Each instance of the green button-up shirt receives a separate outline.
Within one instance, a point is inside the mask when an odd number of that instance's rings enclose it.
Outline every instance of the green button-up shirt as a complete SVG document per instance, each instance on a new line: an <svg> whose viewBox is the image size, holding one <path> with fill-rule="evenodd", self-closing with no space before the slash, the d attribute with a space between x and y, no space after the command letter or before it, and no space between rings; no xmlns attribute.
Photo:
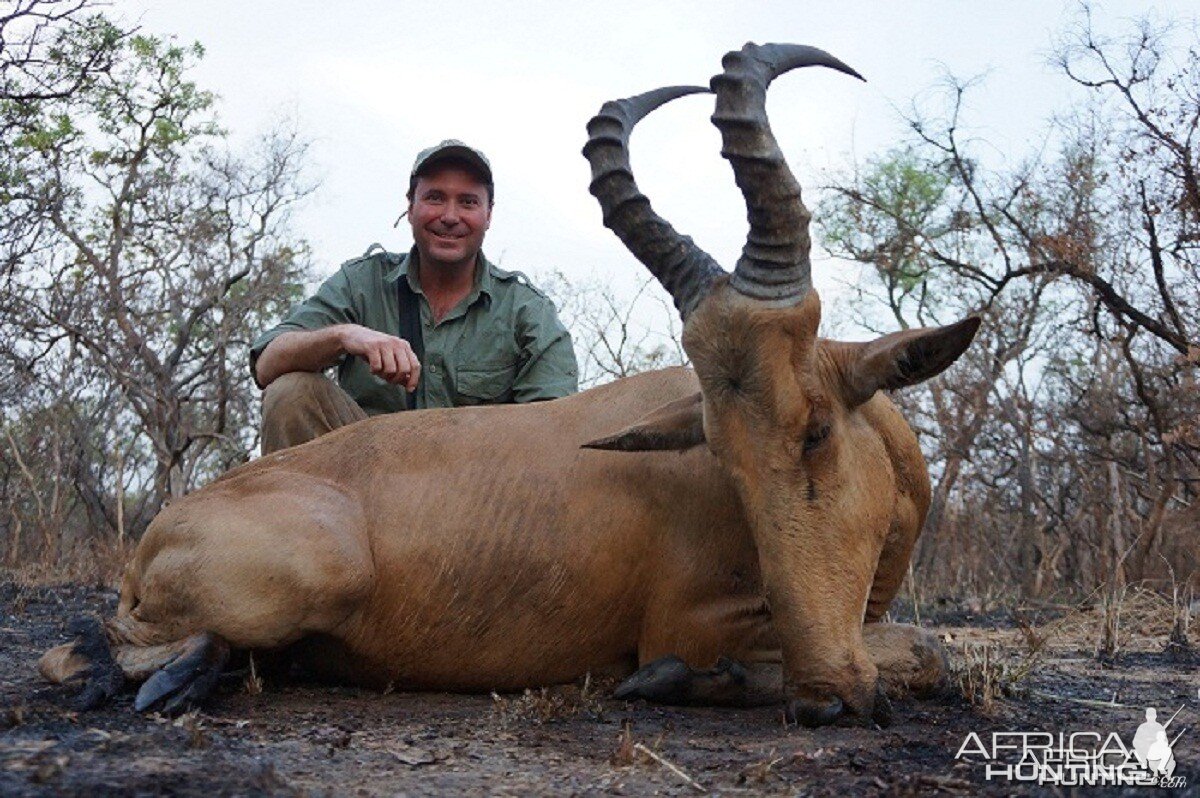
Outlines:
<svg viewBox="0 0 1200 798"><path fill-rule="evenodd" d="M253 375L257 358L273 339L284 332L313 330L337 324L355 324L398 336L400 327L397 281L403 277L418 296L424 353L420 383L416 393L416 408L424 408L534 401L561 397L578 391L578 371L570 336L559 320L552 302L517 272L504 271L491 264L480 254L473 287L469 295L435 325L430 306L420 287L416 267L418 255L415 248L405 256L379 251L345 263L313 296L291 310L281 323L259 337L250 348L250 367ZM406 410L405 390L374 375L363 358L345 356L336 368L339 385L370 415Z"/></svg>

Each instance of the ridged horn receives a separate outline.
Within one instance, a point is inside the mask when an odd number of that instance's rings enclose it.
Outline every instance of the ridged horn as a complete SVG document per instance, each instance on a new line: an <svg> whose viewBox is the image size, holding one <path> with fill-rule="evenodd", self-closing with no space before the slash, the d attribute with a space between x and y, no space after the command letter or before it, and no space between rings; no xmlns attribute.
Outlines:
<svg viewBox="0 0 1200 798"><path fill-rule="evenodd" d="M791 69L807 66L825 66L863 80L862 75L824 51L813 47L787 44L756 45L748 42L740 51L731 51L722 60L724 72L712 78L711 87L718 97L712 120L722 135L722 154L730 163L746 204L750 230L729 285L742 294L780 307L798 304L811 288L810 238L808 228L811 215L802 202L800 186L788 166L771 131L765 108L766 91L771 81Z"/></svg>
<svg viewBox="0 0 1200 798"><path fill-rule="evenodd" d="M679 97L710 91L702 87L677 86L661 88L629 98L607 102L586 126L590 137L582 150L592 169L591 193L599 200L605 226L614 231L634 256L643 263L670 294L683 319L687 318L711 288L713 281L727 273L689 237L681 234L654 212L647 197L638 189L632 173L628 146L630 133L638 121L663 104Z"/></svg>

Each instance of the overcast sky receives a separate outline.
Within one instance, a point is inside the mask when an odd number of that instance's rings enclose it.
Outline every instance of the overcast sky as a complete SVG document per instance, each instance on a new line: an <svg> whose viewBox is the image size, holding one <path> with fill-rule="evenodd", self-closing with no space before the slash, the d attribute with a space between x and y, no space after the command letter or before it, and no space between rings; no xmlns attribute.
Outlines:
<svg viewBox="0 0 1200 798"><path fill-rule="evenodd" d="M538 274L561 268L570 278L602 275L630 286L643 272L600 221L599 209L587 190L589 171L580 153L586 122L604 101L664 85L708 82L724 53L748 41L805 43L825 48L863 73L866 85L825 69L791 72L774 83L768 104L772 125L802 185L811 188L823 170L896 144L904 132L897 113L947 71L963 78L987 74L986 84L973 97L970 117L995 146L994 157L1018 160L1042 138L1047 117L1064 103L1070 87L1046 62L1055 36L1076 13L1077 4L1050 0L817 2L702 2L490 0L291 2L231 0L114 0L112 12L146 32L202 42L208 53L194 75L200 86L218 93L221 120L239 139L264 130L288 115L314 143L312 171L322 188L297 219L298 228L313 244L321 277L377 240L391 250L407 250L412 240L405 224L393 231L415 152L446 137L460 138L485 152L493 162L498 200L484 252L504 266ZM636 177L659 211L730 269L744 241L745 213L711 123L712 96L681 98L639 125L632 146ZM1169 19L1195 14L1191 2L1105 2L1096 10L1100 28L1114 30L1129 18L1149 10ZM828 289L841 264L819 257L814 268L817 287Z"/></svg>

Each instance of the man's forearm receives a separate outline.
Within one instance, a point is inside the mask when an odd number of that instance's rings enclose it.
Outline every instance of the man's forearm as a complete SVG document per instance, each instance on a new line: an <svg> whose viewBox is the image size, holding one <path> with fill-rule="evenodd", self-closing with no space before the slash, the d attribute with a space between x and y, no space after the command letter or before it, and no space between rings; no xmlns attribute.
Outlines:
<svg viewBox="0 0 1200 798"><path fill-rule="evenodd" d="M255 366L255 376L260 387L264 388L283 374L298 371L317 372L334 365L345 352L342 336L346 325L336 325L312 331L295 331L284 333L270 342L259 357Z"/></svg>

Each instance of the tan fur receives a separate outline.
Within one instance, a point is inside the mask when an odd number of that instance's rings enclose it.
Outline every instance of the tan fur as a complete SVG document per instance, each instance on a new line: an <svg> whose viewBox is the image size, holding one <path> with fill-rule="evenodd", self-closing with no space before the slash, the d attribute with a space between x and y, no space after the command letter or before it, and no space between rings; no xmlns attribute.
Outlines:
<svg viewBox="0 0 1200 798"><path fill-rule="evenodd" d="M873 625L864 644L863 620L880 616L900 584L929 502L928 478L914 437L882 394L851 408L840 398L845 371L855 368L852 355L814 337L821 310L814 293L799 309L762 310L721 287L688 321L684 338L701 378L682 368L644 374L546 404L412 412L370 419L245 465L165 509L149 527L123 580L118 615L108 623L118 662L132 680L143 678L190 634L211 631L241 650L292 649L322 676L356 683L447 690L502 690L564 682L592 674L626 675L638 665L671 653L702 669L724 656L746 663L784 663L783 687L790 697L834 691L856 709L870 709L878 667L890 683L926 679L929 663L888 653L889 646L912 649L912 633L882 637ZM679 452L598 451L580 446L616 433L673 401L665 422L676 440L697 387L703 388L703 425L708 443ZM817 420L831 424L834 434L813 454L802 451L805 434ZM71 673L70 656L55 648L42 662L47 679Z"/></svg>
<svg viewBox="0 0 1200 798"><path fill-rule="evenodd" d="M914 436L888 400L862 387L891 378L890 349L846 346L816 339L821 304L814 291L796 308L769 309L722 286L700 306L685 328L683 342L701 378L707 444L728 470L745 507L782 653L785 695L802 699L836 695L858 712L869 713L875 699L879 652L869 652L863 641L863 620L881 617L898 589L929 505L929 480ZM828 427L830 436L810 452L804 450L805 437ZM894 340L902 348L918 337L917 332Z"/></svg>
<svg viewBox="0 0 1200 798"><path fill-rule="evenodd" d="M76 652L74 643L69 643L52 648L43 654L38 663L38 669L41 676L46 680L57 683L64 683L73 681L79 678L88 665L87 660Z"/></svg>
<svg viewBox="0 0 1200 798"><path fill-rule="evenodd" d="M946 689L949 675L945 651L935 635L929 631L905 624L869 624L864 627L864 642L870 656L878 669L883 689L892 697L911 694L926 698Z"/></svg>

